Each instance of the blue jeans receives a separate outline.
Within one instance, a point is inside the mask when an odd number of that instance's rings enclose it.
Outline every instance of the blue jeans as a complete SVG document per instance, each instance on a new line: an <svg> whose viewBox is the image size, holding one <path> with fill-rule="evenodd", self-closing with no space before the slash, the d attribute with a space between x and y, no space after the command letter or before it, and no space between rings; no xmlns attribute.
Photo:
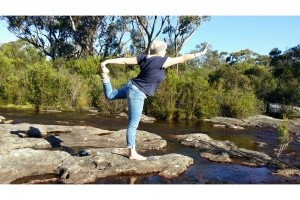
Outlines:
<svg viewBox="0 0 300 200"><path fill-rule="evenodd" d="M127 97L128 107L128 126L126 134L126 142L127 148L135 148L136 131L139 124L139 123L143 109L144 101L146 97L146 95L142 92L134 85L132 84L131 80L129 81L124 85L117 89L112 90L111 82L108 80L103 80L103 85L105 97L110 100L121 99L126 99Z"/></svg>

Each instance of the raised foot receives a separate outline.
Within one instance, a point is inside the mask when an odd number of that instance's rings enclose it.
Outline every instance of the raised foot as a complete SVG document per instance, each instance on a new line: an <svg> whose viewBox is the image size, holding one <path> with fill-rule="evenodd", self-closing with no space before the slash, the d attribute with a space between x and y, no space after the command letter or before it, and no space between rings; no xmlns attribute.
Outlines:
<svg viewBox="0 0 300 200"><path fill-rule="evenodd" d="M108 77L109 69L105 66L101 66L101 78L103 79L107 79Z"/></svg>

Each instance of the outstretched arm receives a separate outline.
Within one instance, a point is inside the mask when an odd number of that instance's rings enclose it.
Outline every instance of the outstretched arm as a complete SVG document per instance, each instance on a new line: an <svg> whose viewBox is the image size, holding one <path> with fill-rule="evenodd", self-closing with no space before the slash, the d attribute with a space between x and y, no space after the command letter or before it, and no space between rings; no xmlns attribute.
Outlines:
<svg viewBox="0 0 300 200"><path fill-rule="evenodd" d="M137 59L136 57L132 57L130 58L119 58L106 60L101 63L101 67L102 65L105 66L107 64L123 64L132 65L137 64Z"/></svg>
<svg viewBox="0 0 300 200"><path fill-rule="evenodd" d="M206 45L203 51L195 53L190 54L186 54L182 56L171 58L173 57L168 57L168 58L165 63L164 62L163 68L166 68L176 64L182 63L188 60L190 60L206 54L206 53L208 49L209 44L206 44Z"/></svg>

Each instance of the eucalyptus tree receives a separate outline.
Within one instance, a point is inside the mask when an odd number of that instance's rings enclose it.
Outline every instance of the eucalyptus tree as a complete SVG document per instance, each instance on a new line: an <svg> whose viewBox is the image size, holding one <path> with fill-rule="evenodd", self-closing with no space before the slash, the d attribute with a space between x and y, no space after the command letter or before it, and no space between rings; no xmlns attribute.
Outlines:
<svg viewBox="0 0 300 200"><path fill-rule="evenodd" d="M300 45L297 46L290 48L282 53L276 48L272 49L270 53L271 60L270 64L273 75L276 79L278 85L274 93L271 97L271 102L281 103L291 105L295 105L300 106L300 100L299 102L300 96Z"/></svg>
<svg viewBox="0 0 300 200"><path fill-rule="evenodd" d="M105 16L76 16L72 17L68 16L5 16L1 18L8 22L8 30L14 34L19 38L28 42L35 46L38 49L53 60L60 57L69 58L80 57L88 55L93 55L94 51L93 47L97 31L103 23Z"/></svg>
<svg viewBox="0 0 300 200"><path fill-rule="evenodd" d="M149 53L151 44L162 32L165 24L168 18L168 16L132 16L131 27L131 36L133 44L133 45L136 49L137 52L141 52L143 49L145 53Z"/></svg>
<svg viewBox="0 0 300 200"><path fill-rule="evenodd" d="M130 24L131 18L128 16L106 16L106 18L101 29L98 29L96 44L98 55L100 55L104 57L111 56L119 56L124 53L126 45L131 41L130 37L125 37L127 36L126 34L130 32Z"/></svg>
<svg viewBox="0 0 300 200"><path fill-rule="evenodd" d="M168 44L169 48L169 52L168 53L177 57L179 53L183 47L185 42L197 31L202 24L204 22L210 20L210 16L173 16L167 18L167 24L162 33L166 35L165 40ZM177 69L178 71L178 67L177 65Z"/></svg>
<svg viewBox="0 0 300 200"><path fill-rule="evenodd" d="M89 56L90 56L94 55L97 50L96 50L95 46L95 42L98 36L99 32L99 30L103 30L104 32L104 28L106 25L106 16L70 16L70 20L72 25L72 38L76 47L76 57ZM69 21L68 24L70 24Z"/></svg>
<svg viewBox="0 0 300 200"><path fill-rule="evenodd" d="M168 42L169 45L173 50L176 57L183 47L184 43L195 33L205 20L206 21L210 20L210 16L172 16L167 19L167 26L164 28L163 32L166 36L165 40Z"/></svg>

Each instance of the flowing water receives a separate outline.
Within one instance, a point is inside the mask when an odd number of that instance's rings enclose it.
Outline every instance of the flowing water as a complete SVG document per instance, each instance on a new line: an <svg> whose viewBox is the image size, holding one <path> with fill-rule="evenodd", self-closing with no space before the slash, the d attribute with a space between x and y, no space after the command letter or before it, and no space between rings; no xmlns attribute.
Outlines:
<svg viewBox="0 0 300 200"><path fill-rule="evenodd" d="M217 128L213 128L209 122L179 123L156 122L151 124L147 123L140 123L138 130L144 130L159 135L169 142L165 149L158 151L150 151L142 152L144 156L161 155L169 153L176 153L188 156L194 158L194 164L187 169L183 174L176 178L166 179L154 174L139 176L120 176L101 179L96 182L98 184L127 184L131 183L140 184L280 184L287 183L291 184L300 183L300 177L295 177L289 178L272 175L274 169L263 167L249 167L236 164L227 164L212 162L199 156L197 149L192 148L181 145L174 139L174 135L179 134L204 133L217 140L228 140L233 142L239 147L252 150L262 151L272 156L277 145L277 139L275 130L264 128L251 128L244 130L236 130ZM127 120L126 118L110 115L87 113L68 112L54 113L43 113L37 114L31 111L21 111L2 109L0 112L0 116L4 116L8 120L13 120L13 123L28 123L41 124L72 125L91 126L108 130L118 130L126 128ZM294 144L289 147L289 151L295 152L300 155L299 144ZM81 149L76 148L72 149L65 149L71 153ZM292 161L299 163L299 155Z"/></svg>

